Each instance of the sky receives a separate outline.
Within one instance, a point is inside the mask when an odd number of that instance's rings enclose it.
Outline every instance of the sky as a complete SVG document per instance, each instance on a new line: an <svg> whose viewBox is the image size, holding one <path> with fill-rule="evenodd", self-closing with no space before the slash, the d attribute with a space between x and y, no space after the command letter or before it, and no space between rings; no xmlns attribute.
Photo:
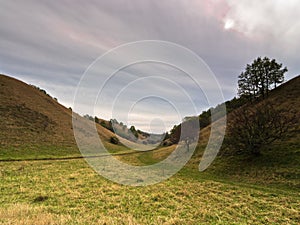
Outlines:
<svg viewBox="0 0 300 225"><path fill-rule="evenodd" d="M0 73L6 74L42 88L64 105L73 108L77 88L84 74L92 68L96 59L121 45L144 40L157 40L174 43L190 50L199 56L215 76L225 100L233 98L237 92L237 78L247 64L252 62L257 56L266 56L274 58L288 68L286 81L300 74L299 54L300 50L300 0L203 0L175 1L171 0L153 1L128 0L102 1L65 0L59 1L18 1L0 0ZM183 117L193 115L221 102L207 100L207 93L195 86L194 82L182 70L160 63L145 62L129 66L118 71L103 90L105 95L104 100L94 102L93 109L82 98L76 109L82 114L96 115L101 118L108 119L115 117L119 120L146 131L161 132L170 128L181 121ZM92 95L101 91L107 75L99 71L97 77L87 82L84 91L86 99L93 99ZM205 80L200 79L205 87L209 86L211 93L217 92L219 87L212 84L205 84ZM106 66L117 64L121 60L115 57ZM183 61L181 54L169 56ZM187 105L187 97L194 105ZM157 54L164 54L157 49ZM125 54L122 59L130 57Z"/></svg>

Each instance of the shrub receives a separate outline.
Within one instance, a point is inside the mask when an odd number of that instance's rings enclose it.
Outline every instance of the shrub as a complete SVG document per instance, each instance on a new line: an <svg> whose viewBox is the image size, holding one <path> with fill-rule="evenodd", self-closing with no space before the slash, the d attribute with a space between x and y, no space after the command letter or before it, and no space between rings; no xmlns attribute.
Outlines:
<svg viewBox="0 0 300 225"><path fill-rule="evenodd" d="M119 144L119 140L116 136L112 136L110 139L110 142L113 144L117 144L115 145Z"/></svg>

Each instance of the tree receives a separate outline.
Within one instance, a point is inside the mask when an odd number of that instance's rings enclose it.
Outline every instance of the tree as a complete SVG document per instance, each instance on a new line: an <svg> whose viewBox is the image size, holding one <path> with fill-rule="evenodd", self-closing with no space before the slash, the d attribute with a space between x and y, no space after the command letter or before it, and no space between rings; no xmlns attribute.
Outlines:
<svg viewBox="0 0 300 225"><path fill-rule="evenodd" d="M241 73L238 78L238 95L248 98L255 98L261 96L264 98L268 95L269 91L273 88L276 88L278 84L282 83L284 80L284 74L288 71L286 67L282 68L282 64L277 63L275 59L270 60L269 58L265 57L263 58L259 57L254 60L252 64L247 64L244 72Z"/></svg>
<svg viewBox="0 0 300 225"><path fill-rule="evenodd" d="M174 125L170 132L170 141L173 143L171 144L176 144L178 143L180 139L181 129L181 124L177 125Z"/></svg>
<svg viewBox="0 0 300 225"><path fill-rule="evenodd" d="M110 139L110 141L111 143L116 145L119 144L119 140L116 136L112 136Z"/></svg>
<svg viewBox="0 0 300 225"><path fill-rule="evenodd" d="M94 118L88 114L85 114L83 117L89 120L94 121Z"/></svg>
<svg viewBox="0 0 300 225"><path fill-rule="evenodd" d="M230 122L228 123L227 130L227 136L226 141L230 147L234 148L235 150L247 152L254 155L260 155L261 151L267 146L277 140L283 139L287 135L287 131L293 128L293 126L296 122L296 113L292 109L288 108L275 108L271 101L267 101L258 104L254 107L250 105L246 105L233 112L230 116L231 116Z"/></svg>
<svg viewBox="0 0 300 225"><path fill-rule="evenodd" d="M163 135L163 141L164 141L170 138L170 134L167 132L166 131Z"/></svg>
<svg viewBox="0 0 300 225"><path fill-rule="evenodd" d="M137 138L138 138L138 133L135 128L134 126L131 126L129 130L130 130L133 135Z"/></svg>
<svg viewBox="0 0 300 225"><path fill-rule="evenodd" d="M174 125L170 132L170 141L174 144L180 143L178 142L180 141L185 141L189 140L189 142L193 140L199 136L199 127L200 129L199 122L199 117L197 116L194 116L190 117L186 117L184 118L182 123L178 125Z"/></svg>

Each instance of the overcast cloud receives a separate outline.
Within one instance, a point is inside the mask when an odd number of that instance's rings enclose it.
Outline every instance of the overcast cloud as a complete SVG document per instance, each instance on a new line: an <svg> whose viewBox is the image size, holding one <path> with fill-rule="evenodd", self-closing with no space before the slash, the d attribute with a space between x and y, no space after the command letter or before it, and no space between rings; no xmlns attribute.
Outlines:
<svg viewBox="0 0 300 225"><path fill-rule="evenodd" d="M67 107L72 106L75 91L82 74L95 59L110 49L129 42L144 40L160 40L174 42L190 49L200 56L215 74L222 88L225 99L230 99L236 95L236 89L237 77L247 64L259 56L268 56L276 59L288 67L289 71L286 78L290 79L300 73L299 53L300 49L300 2L296 0L206 0L174 1L170 0L158 1L123 0L111 1L77 1L73 0L53 1L8 1L0 0L0 72L17 78L45 89ZM117 91L130 81L140 78L140 71L158 76L164 74L190 92L199 112L210 107L204 95L194 88L193 83L179 75L179 71L159 65L147 65L135 65L119 73L116 80L110 87L111 92ZM125 100L118 103L119 119L125 120L124 114L128 115L128 123L135 124L141 129L149 130L149 118L161 116L161 120L165 121L164 126L168 129L175 123L181 120L175 113L170 113L171 106L157 99L156 103L160 102L163 106L159 107L154 104L155 100L148 100L140 103L132 114L128 114ZM175 97L178 104L184 105L184 97L171 86L155 83L154 80L137 87L132 95L151 89L156 91L165 97ZM102 105L97 108L98 116L106 119L111 113ZM86 111L83 103L79 113L94 113ZM186 115L192 114L193 110L186 109ZM107 101L114 101L108 95ZM158 126L151 130L160 130ZM154 106L158 109L153 111ZM145 124L142 123L144 117Z"/></svg>

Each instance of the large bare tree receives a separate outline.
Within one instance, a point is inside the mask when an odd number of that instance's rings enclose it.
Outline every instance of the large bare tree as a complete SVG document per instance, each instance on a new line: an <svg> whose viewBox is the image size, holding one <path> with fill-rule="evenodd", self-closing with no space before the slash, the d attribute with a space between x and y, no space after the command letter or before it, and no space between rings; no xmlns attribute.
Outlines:
<svg viewBox="0 0 300 225"><path fill-rule="evenodd" d="M227 132L227 142L231 148L234 148L235 150L242 151L255 155L259 155L263 149L274 141L283 139L287 134L289 130L294 128L294 126L297 122L297 117L295 111L291 108L279 108L274 106L271 101L265 101L255 105L246 105L235 111L231 115L228 123Z"/></svg>

